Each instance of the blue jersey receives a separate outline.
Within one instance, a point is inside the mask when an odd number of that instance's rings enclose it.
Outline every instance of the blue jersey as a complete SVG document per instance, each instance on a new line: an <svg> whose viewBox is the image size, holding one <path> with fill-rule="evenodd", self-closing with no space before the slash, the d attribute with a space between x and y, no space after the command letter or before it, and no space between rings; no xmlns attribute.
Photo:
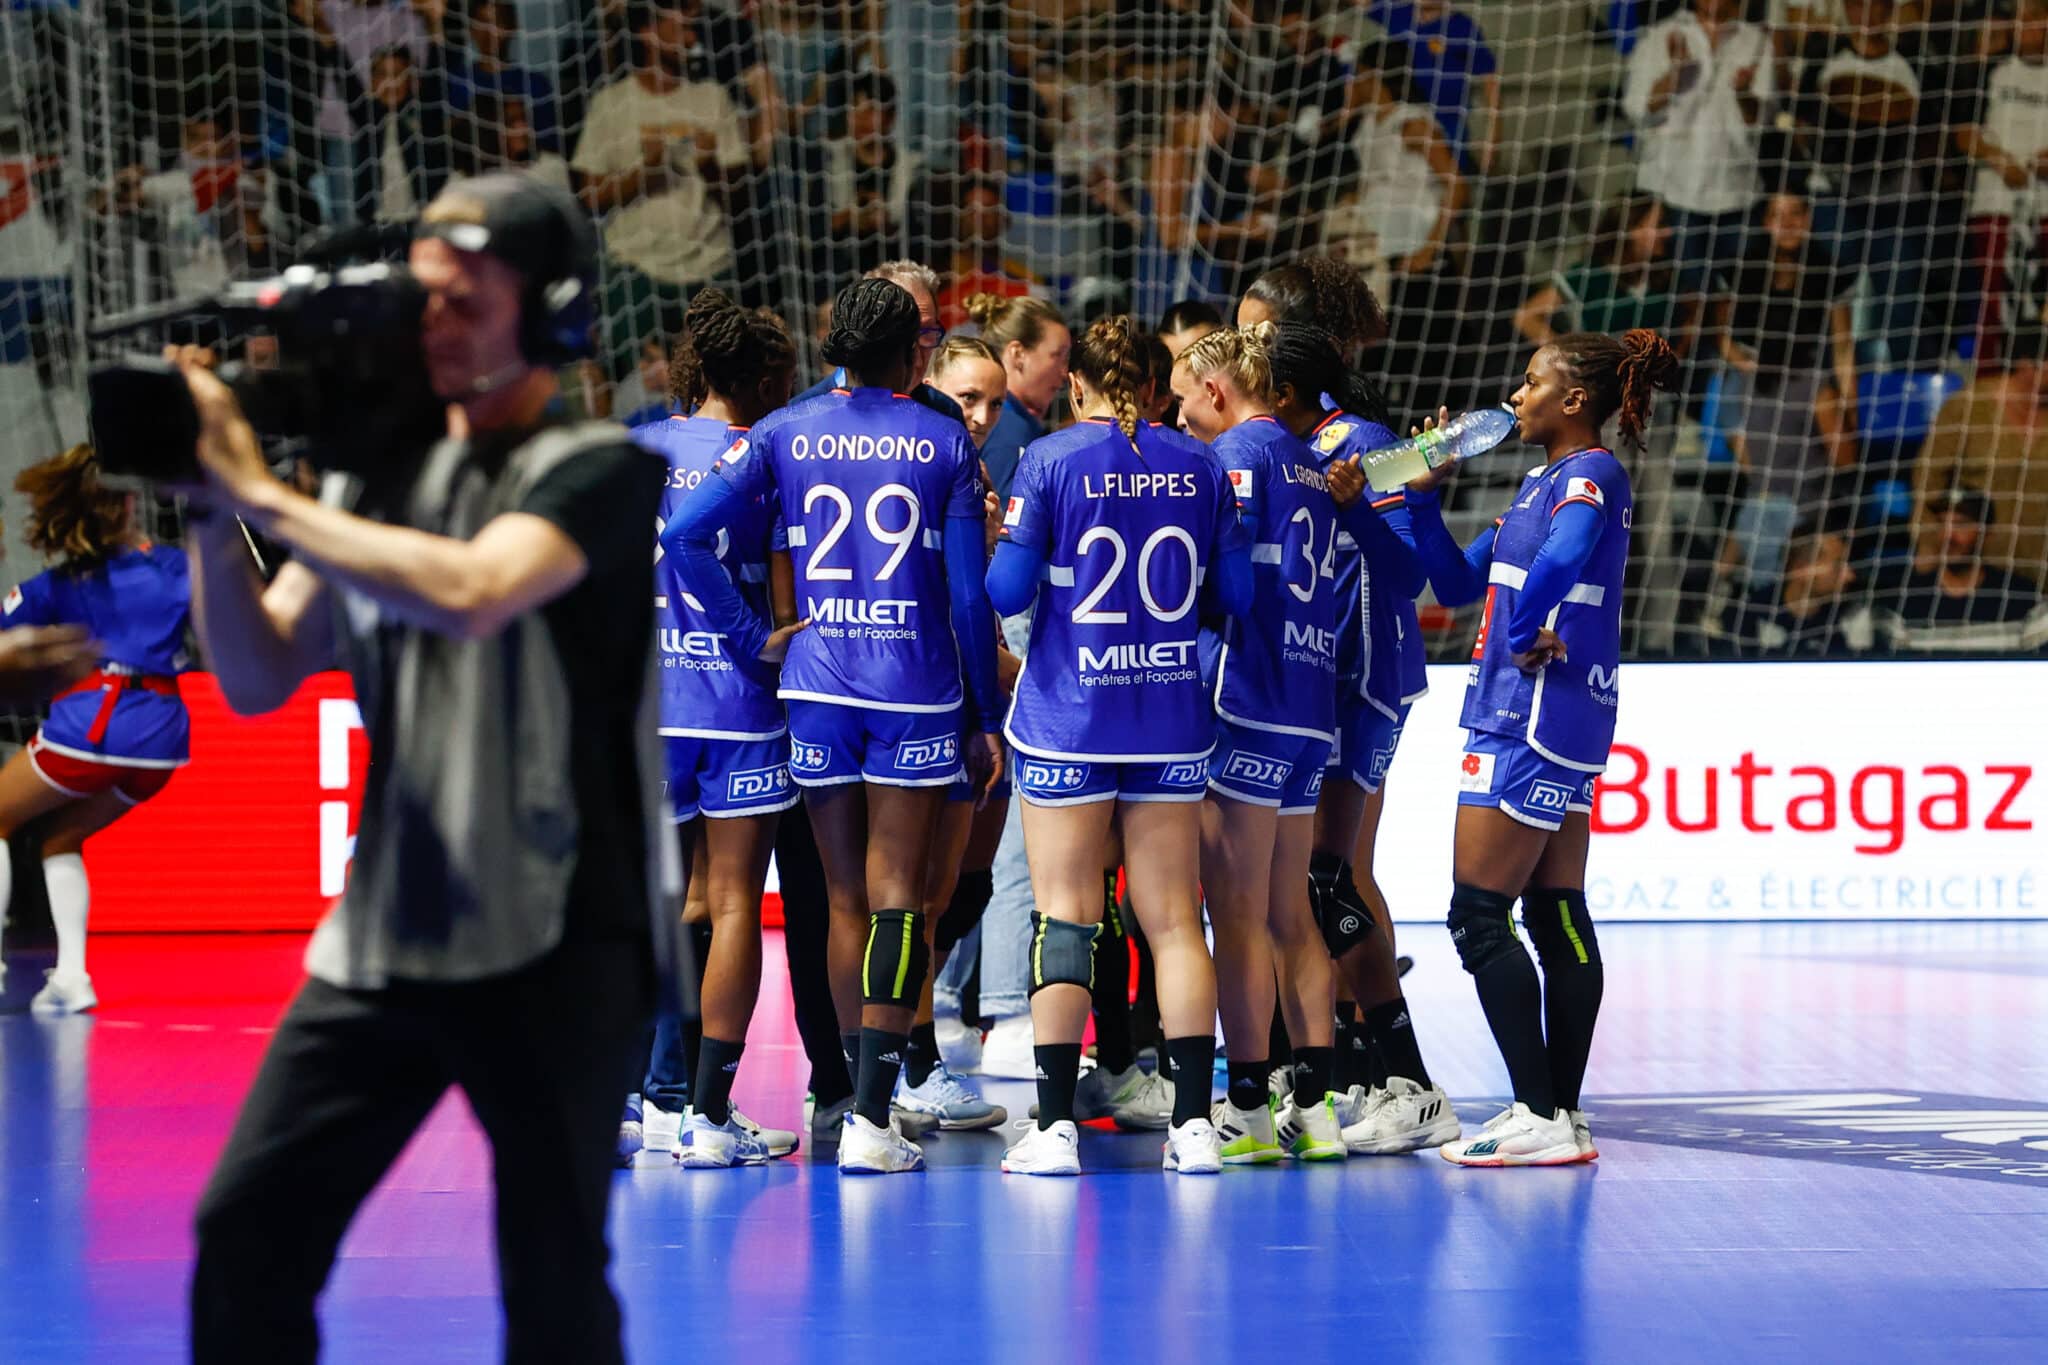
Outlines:
<svg viewBox="0 0 2048 1365"><path fill-rule="evenodd" d="M880 389L838 390L779 410L734 444L720 461L724 477L741 494L774 496L795 564L798 613L811 624L795 636L781 671L781 697L903 711L938 712L962 704L962 661L951 623L943 534L947 518L983 518L978 458L963 426L906 397Z"/></svg>
<svg viewBox="0 0 2048 1365"><path fill-rule="evenodd" d="M1336 580L1339 683L1391 718L1427 692L1426 651L1413 598L1372 572L1350 531L1340 529L1337 537ZM1397 444L1399 438L1386 426L1340 411L1333 411L1312 432L1308 441L1325 471L1338 462ZM1414 543L1400 489L1377 491L1368 483L1366 495L1406 542Z"/></svg>
<svg viewBox="0 0 2048 1365"><path fill-rule="evenodd" d="M656 625L661 677L661 733L665 735L754 740L778 737L786 728L783 711L771 688L734 666L726 636L717 630L657 547ZM667 457L671 473L662 498L657 534L727 450L746 435L747 429L708 419L673 416L633 429L634 441ZM769 557L778 530L773 498L761 492L750 501L744 517L719 538L718 558L749 607L773 625L768 589Z"/></svg>
<svg viewBox="0 0 2048 1365"><path fill-rule="evenodd" d="M1628 475L1611 451L1592 448L1533 471L1524 479L1513 507L1497 522L1482 621L1471 665L1462 721L1467 729L1522 738L1543 758L1580 771L1599 772L1607 762L1617 709L1623 585L1632 519L1632 497ZM1514 665L1506 631L1529 569L1548 536L1552 517L1565 505L1588 503L1604 513L1604 527L1577 581L1544 624L1566 642L1569 658L1529 675Z"/></svg>
<svg viewBox="0 0 2048 1365"><path fill-rule="evenodd" d="M1036 756L1077 761L1163 762L1201 758L1213 747L1216 721L1199 669L1199 594L1205 573L1221 552L1243 537L1229 484L1211 451L1178 433L1141 425L1134 444L1110 421L1088 420L1034 442L1023 452L1006 506L1002 537L1039 553L1045 566L1007 735L1014 747Z"/></svg>
<svg viewBox="0 0 2048 1365"><path fill-rule="evenodd" d="M1252 612L1227 623L1216 663L1217 711L1224 719L1254 729L1326 739L1334 737L1337 653L1335 596L1336 509L1316 460L1306 446L1273 418L1261 416L1238 425L1217 438L1213 452L1235 492L1246 531L1251 537L1255 588Z"/></svg>
<svg viewBox="0 0 2048 1365"><path fill-rule="evenodd" d="M57 568L27 580L7 595L0 626L80 625L103 644L102 669L114 674L172 677L191 664L185 649L190 599L187 559L182 551L168 547L146 546L122 551L87 569ZM91 737L110 694L91 682L54 700L42 729L45 744L76 757L171 767L189 759L189 718L181 699L130 686L115 693L98 741Z"/></svg>

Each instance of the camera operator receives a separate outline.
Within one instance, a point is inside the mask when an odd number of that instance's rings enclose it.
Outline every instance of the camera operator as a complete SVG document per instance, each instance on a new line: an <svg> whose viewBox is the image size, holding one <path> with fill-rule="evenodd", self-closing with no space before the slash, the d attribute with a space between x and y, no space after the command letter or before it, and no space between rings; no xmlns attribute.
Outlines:
<svg viewBox="0 0 2048 1365"><path fill-rule="evenodd" d="M198 518L191 545L194 610L202 642L229 703L245 715L281 706L307 676L339 660L352 673L372 753L349 886L307 947L308 979L281 1022L198 1211L192 1330L195 1360L311 1361L319 1348L313 1307L351 1216L450 1085L461 1085L493 1148L507 1360L622 1361L617 1304L607 1283L605 1225L615 1125L678 911L673 844L663 836L651 666L653 589L644 529L656 518L666 466L610 423L567 424L553 371L586 345L597 262L593 229L566 192L503 172L449 185L424 212L409 261L426 298L420 340L434 392L449 403L446 434L420 461L395 454L384 477L330 479L317 502L274 478L232 393L190 352L173 352L200 414ZM293 560L264 588L234 518L289 549Z"/></svg>

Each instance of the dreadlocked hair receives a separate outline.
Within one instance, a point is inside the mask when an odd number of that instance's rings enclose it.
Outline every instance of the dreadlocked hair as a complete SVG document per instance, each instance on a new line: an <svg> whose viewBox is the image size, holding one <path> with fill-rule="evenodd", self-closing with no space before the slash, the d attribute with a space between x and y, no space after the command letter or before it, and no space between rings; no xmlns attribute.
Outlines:
<svg viewBox="0 0 2048 1365"><path fill-rule="evenodd" d="M1610 418L1618 417L1617 431L1622 443L1632 452L1641 452L1656 390L1674 390L1680 375L1680 361L1671 346L1657 331L1635 328L1618 339L1601 333L1575 333L1557 338L1549 345L1572 380L1587 390L1594 424L1602 429Z"/></svg>
<svg viewBox="0 0 2048 1365"><path fill-rule="evenodd" d="M1383 397L1367 377L1346 365L1335 337L1320 327L1299 323L1280 323L1269 350L1272 382L1276 395L1282 387L1291 387L1299 397L1311 402L1327 393L1339 409L1391 429L1391 420Z"/></svg>
<svg viewBox="0 0 2048 1365"><path fill-rule="evenodd" d="M100 466L91 445L79 444L21 471L13 486L31 502L24 536L29 545L47 558L82 567L94 566L130 542L129 503L126 493L102 486Z"/></svg>
<svg viewBox="0 0 2048 1365"><path fill-rule="evenodd" d="M746 310L721 290L705 287L691 298L673 353L670 372L670 392L686 412L695 408L713 391L727 395L740 394L764 375L796 364L795 344L781 318L766 310Z"/></svg>
<svg viewBox="0 0 2048 1365"><path fill-rule="evenodd" d="M1278 329L1271 323L1261 323L1249 328L1227 328L1209 333L1182 351L1176 363L1198 378L1219 372L1225 375L1245 398L1269 406L1273 397L1273 380L1269 348Z"/></svg>
<svg viewBox="0 0 2048 1365"><path fill-rule="evenodd" d="M1072 354L1070 366L1092 390L1109 403L1117 424L1127 439L1134 441L1141 418L1137 405L1137 395L1147 376L1138 324L1129 314L1106 316L1091 325Z"/></svg>
<svg viewBox="0 0 2048 1365"><path fill-rule="evenodd" d="M1321 328L1335 339L1341 351L1385 339L1390 329L1384 311L1362 274L1354 266L1333 257L1311 254L1266 271L1255 280L1245 295L1272 310L1276 321L1305 323Z"/></svg>
<svg viewBox="0 0 2048 1365"><path fill-rule="evenodd" d="M900 285L886 280L864 278L842 290L835 298L831 327L821 351L830 364L846 367L856 378L872 378L877 368L900 356L907 356L916 345L922 324L914 297Z"/></svg>

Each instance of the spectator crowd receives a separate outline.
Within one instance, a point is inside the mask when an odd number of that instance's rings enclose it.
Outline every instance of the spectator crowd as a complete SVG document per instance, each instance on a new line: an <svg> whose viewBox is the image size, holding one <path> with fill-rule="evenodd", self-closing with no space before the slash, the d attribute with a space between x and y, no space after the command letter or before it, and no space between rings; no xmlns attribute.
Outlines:
<svg viewBox="0 0 2048 1365"><path fill-rule="evenodd" d="M355 252L398 252L418 211L451 176L511 165L571 187L601 225L605 257L599 354L571 387L592 412L640 419L666 406L667 349L691 293L710 283L822 336L835 287L882 261L911 257L938 269L937 325L964 329L972 295L1042 298L1075 330L1102 313L1207 298L1228 314L1250 278L1305 249L1349 258L1373 280L1393 327L1375 362L1405 411L1499 402L1531 347L1568 330L1662 330L1687 359L1686 383L1638 466L1632 646L1638 653L1692 656L2040 649L2039 581L2048 563L2048 251L2048 0L788 0L145 0L104 8L104 32L56 2L12 6L0 46L23 79L0 98L0 407L23 400L10 372L50 391L75 382L79 317L275 270L334 239ZM1519 477L1505 468L1470 472L1467 487ZM1466 623L1436 622L1449 658Z"/></svg>

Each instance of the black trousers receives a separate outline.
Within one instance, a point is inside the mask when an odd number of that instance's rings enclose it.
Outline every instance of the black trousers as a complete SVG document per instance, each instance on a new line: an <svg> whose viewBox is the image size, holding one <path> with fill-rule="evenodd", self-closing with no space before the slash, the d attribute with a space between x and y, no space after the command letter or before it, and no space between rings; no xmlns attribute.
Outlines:
<svg viewBox="0 0 2048 1365"><path fill-rule="evenodd" d="M630 1092L644 1055L635 1052L653 1001L650 949L641 941L572 941L517 973L481 982L351 992L309 979L280 1023L196 1215L197 1259L191 1293L193 1359L198 1362L295 1362L316 1360L320 1340L313 1310L348 1222L449 1086L462 1087L493 1148L498 1253L508 1361L623 1362L619 1310L607 1280L606 1216L621 1095Z"/></svg>
<svg viewBox="0 0 2048 1365"><path fill-rule="evenodd" d="M820 1109L852 1095L831 993L827 951L830 916L822 866L806 808L801 803L780 817L775 853L784 911L784 942L796 1024L812 1072L810 1088Z"/></svg>

